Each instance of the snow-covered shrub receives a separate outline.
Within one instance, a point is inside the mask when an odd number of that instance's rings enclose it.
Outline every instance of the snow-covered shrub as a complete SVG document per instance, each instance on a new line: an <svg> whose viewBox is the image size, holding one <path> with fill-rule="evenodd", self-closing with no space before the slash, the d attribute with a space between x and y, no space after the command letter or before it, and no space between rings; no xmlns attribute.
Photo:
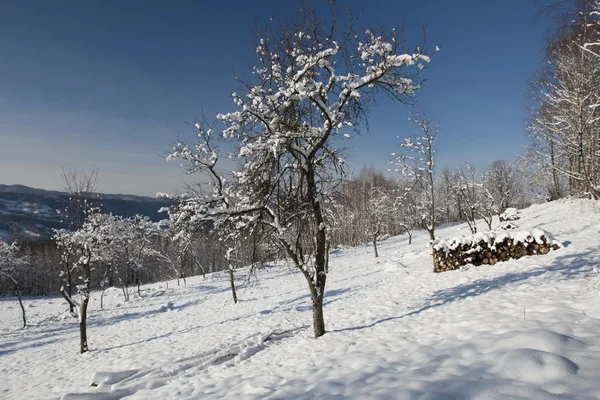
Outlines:
<svg viewBox="0 0 600 400"><path fill-rule="evenodd" d="M506 208L504 212L499 216L499 220L502 222L511 221L515 221L519 219L520 219L520 217L516 208Z"/></svg>
<svg viewBox="0 0 600 400"><path fill-rule="evenodd" d="M512 222L511 221L508 221L504 222L498 226L498 229L507 230L514 230L518 228L518 226Z"/></svg>

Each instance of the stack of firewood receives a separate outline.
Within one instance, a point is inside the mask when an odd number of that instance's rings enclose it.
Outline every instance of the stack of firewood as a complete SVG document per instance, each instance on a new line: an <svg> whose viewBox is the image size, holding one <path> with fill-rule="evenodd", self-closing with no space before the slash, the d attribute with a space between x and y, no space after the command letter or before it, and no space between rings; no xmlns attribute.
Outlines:
<svg viewBox="0 0 600 400"><path fill-rule="evenodd" d="M473 236L456 238L449 240L437 240L433 247L434 272L441 272L458 269L462 266L469 264L477 266L484 264L493 265L499 262L522 257L528 255L546 254L551 250L556 250L561 247L560 242L554 240L551 234L540 229L535 229L530 232L503 232L499 233L489 232Z"/></svg>

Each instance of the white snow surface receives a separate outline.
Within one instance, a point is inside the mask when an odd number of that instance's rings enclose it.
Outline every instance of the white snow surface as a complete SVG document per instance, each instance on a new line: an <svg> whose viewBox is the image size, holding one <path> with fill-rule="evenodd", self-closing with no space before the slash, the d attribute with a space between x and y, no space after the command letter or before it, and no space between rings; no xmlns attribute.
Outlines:
<svg viewBox="0 0 600 400"><path fill-rule="evenodd" d="M93 293L89 321L89 354L78 354L78 322L67 314L62 298L28 298L24 300L32 326L20 331L20 308L14 298L0 298L0 399L342 399L600 399L600 251L600 204L589 200L562 200L521 210L520 226L527 231L537 227L553 233L565 246L544 256L533 256L507 262L434 274L428 237L424 232L415 233L412 246L404 236L389 238L378 245L380 257L375 260L371 245L332 252L325 304L326 334L317 340L312 337L312 319L310 299L304 278L284 263L259 270L258 280L244 285L245 271L238 272L240 304L232 304L226 273L188 279L186 288L173 282L148 285L128 303L117 289L107 290L104 310L99 310L99 293ZM453 237L469 232L466 224L438 228L439 237Z"/></svg>

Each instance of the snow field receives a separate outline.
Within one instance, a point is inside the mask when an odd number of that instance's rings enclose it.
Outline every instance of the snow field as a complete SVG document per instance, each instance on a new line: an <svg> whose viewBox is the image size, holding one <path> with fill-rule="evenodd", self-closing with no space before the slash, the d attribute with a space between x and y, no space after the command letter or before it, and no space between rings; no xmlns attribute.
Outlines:
<svg viewBox="0 0 600 400"><path fill-rule="evenodd" d="M0 299L0 399L163 399L167 398L318 399L499 399L600 398L600 253L600 206L587 200L565 200L522 209L519 229L540 228L552 233L565 247L543 256L527 257L491 266L470 267L434 275L427 235L418 231L409 247L405 237L389 238L379 244L380 258L374 259L371 245L331 253L325 310L327 334L319 339L312 338L310 297L302 276L286 265L271 266L258 271L258 280L244 285L245 271L238 272L240 304L233 305L225 273L188 279L187 288L172 282L143 286L142 296L132 295L132 300L124 303L121 291L113 288L105 294L105 310L99 310L99 293L93 293L88 332L91 352L78 355L78 323L64 312L66 305L61 298L24 299L33 326L21 331L18 305L14 299ZM438 237L448 238L468 233L466 225L439 228Z"/></svg>

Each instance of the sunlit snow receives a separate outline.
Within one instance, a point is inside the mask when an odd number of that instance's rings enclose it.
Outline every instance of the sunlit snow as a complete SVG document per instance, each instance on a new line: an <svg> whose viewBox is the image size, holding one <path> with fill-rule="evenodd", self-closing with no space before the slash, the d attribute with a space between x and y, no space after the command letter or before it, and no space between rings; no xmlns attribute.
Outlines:
<svg viewBox="0 0 600 400"><path fill-rule="evenodd" d="M90 353L78 354L78 321L67 314L65 301L60 298L24 298L32 326L20 331L20 311L14 298L0 298L0 399L325 399L354 398L371 399L497 399L600 398L600 278L597 267L600 262L600 204L586 200L563 200L520 210L519 228L527 232L539 228L552 233L564 246L546 255L526 257L503 263L434 274L427 233L415 232L412 246L404 236L386 239L379 244L379 259L375 259L370 244L347 250L333 250L324 307L327 333L319 339L312 338L310 298L302 275L284 264L268 266L258 271L257 280L246 281L246 271L238 274L240 304L232 304L226 272L188 279L187 288L172 282L142 286L142 297L132 294L130 302L124 302L121 290L111 289L105 294L105 310L99 310L99 293L92 293L88 330ZM438 237L449 238L469 234L467 224L438 228Z"/></svg>

